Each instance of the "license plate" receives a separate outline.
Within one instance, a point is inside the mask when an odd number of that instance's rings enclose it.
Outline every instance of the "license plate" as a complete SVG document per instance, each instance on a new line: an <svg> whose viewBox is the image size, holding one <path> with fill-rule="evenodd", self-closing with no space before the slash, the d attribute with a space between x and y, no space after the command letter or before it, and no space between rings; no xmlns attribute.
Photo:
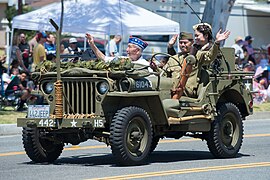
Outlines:
<svg viewBox="0 0 270 180"><path fill-rule="evenodd" d="M50 112L50 106L48 105L29 105L28 108L28 118L49 118Z"/></svg>

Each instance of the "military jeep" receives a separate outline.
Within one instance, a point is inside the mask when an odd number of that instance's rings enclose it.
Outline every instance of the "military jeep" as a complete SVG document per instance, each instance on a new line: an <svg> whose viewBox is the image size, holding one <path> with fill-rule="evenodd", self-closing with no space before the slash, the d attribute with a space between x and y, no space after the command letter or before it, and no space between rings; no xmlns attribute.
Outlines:
<svg viewBox="0 0 270 180"><path fill-rule="evenodd" d="M153 152L161 138L174 138L178 139L184 136L189 136L206 140L210 152L217 158L234 158L241 148L243 137L243 120L253 112L252 89L252 74L235 70L234 59L234 50L230 48L221 48L222 54L211 65L200 70L198 81L197 97L193 98L184 95L179 100L179 108L174 115L168 112L164 103L171 100L172 78L163 77L160 73L150 72L142 73L142 68L133 68L125 71L101 70L93 70L77 67L61 72L60 81L57 81L57 72L48 72L39 76L39 88L48 104L29 106L27 118L18 118L17 123L18 127L23 127L22 133L24 148L30 159L35 162L54 162L62 152L64 145L68 143L76 145L89 139L94 139L105 143L111 147L112 153L121 165L135 165L144 163L151 152Z"/></svg>

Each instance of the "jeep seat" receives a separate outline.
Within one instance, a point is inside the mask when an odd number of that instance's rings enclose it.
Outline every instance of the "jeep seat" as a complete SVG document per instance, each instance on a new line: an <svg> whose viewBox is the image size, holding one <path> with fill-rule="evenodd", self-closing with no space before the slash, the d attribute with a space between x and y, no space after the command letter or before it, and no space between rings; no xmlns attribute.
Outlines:
<svg viewBox="0 0 270 180"><path fill-rule="evenodd" d="M197 99L196 97L194 98L186 96L182 96L179 101L180 103L183 102L196 103L197 101L197 103L201 101L204 96L205 93L208 86L210 77L209 72L205 69L203 68L201 69L199 74L200 74L198 78L199 78L199 82L197 90Z"/></svg>
<svg viewBox="0 0 270 180"><path fill-rule="evenodd" d="M190 106L195 106L200 103L205 95L207 88L208 90L210 79L209 73L207 70L203 69L201 69L200 74L200 78L197 91L197 97L193 98L185 96L183 96L179 99L181 100L173 99L165 99L162 101L163 105L164 108L168 117L179 117L179 110L181 109L181 105L183 104L187 104L194 103L196 105L192 105Z"/></svg>

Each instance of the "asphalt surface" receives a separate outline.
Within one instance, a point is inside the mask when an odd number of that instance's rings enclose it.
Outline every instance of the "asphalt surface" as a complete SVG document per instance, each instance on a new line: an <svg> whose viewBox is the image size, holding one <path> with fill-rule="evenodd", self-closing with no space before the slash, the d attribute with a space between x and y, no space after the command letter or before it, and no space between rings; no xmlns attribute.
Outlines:
<svg viewBox="0 0 270 180"><path fill-rule="evenodd" d="M0 124L0 136L10 135L21 134L22 129L21 127L17 127L17 125L15 124ZM270 117L270 112L257 112L252 115L247 117L247 120L256 119L266 119Z"/></svg>

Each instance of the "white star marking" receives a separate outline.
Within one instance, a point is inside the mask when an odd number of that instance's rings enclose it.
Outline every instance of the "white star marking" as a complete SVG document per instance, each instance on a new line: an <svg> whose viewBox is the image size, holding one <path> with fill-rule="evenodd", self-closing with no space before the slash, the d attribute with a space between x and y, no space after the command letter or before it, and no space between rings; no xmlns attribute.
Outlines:
<svg viewBox="0 0 270 180"><path fill-rule="evenodd" d="M246 84L245 82L246 90L250 90L250 87L251 83L247 82Z"/></svg>
<svg viewBox="0 0 270 180"><path fill-rule="evenodd" d="M76 127L77 122L73 119L72 123L71 121L70 124L71 122L71 127Z"/></svg>

